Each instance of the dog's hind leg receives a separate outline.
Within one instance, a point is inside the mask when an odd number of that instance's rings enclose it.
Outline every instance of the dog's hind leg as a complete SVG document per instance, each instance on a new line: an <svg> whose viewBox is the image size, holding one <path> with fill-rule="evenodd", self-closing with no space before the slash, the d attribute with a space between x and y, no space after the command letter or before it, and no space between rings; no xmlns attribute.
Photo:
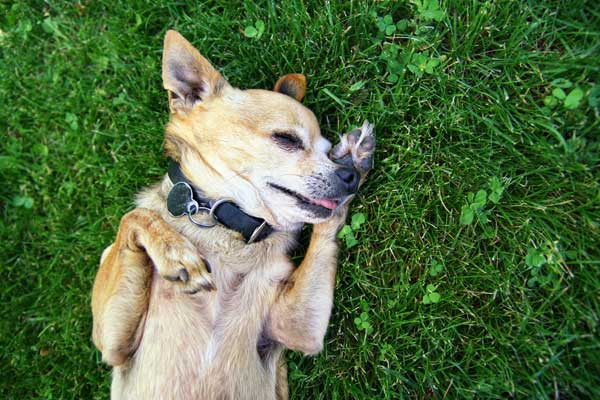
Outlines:
<svg viewBox="0 0 600 400"><path fill-rule="evenodd" d="M334 216L322 223L314 225L310 243L304 259L283 287L271 310L268 328L268 333L272 339L278 341L288 348L310 354L315 354L321 350L332 307L338 247L336 237L338 231L345 220L348 208L348 202L338 207ZM372 160L375 144L372 125L366 121L361 128L342 136L340 144L336 145L332 151L331 157L336 162L355 167L361 175L361 184L373 165Z"/></svg>
<svg viewBox="0 0 600 400"><path fill-rule="evenodd" d="M193 293L203 288L213 289L211 278L198 252L189 241L171 228L156 212L145 209L136 209L126 214L122 219L115 242L104 251L101 258L101 264L95 280L92 296L93 326L93 341L101 352L104 361L113 366L122 365L138 346L148 305L152 275L155 271L161 276L180 285L183 291Z"/></svg>

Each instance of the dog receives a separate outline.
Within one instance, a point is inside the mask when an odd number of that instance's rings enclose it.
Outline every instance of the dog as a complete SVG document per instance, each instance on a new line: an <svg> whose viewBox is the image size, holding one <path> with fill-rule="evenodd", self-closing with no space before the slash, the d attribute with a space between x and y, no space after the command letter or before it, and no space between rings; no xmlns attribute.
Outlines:
<svg viewBox="0 0 600 400"><path fill-rule="evenodd" d="M283 353L285 348L311 355L321 351L331 311L338 249L336 235L345 220L349 203L372 167L375 142L372 125L368 123L342 136L334 149L322 135L315 115L300 103L307 89L305 76L291 73L280 78L273 91L235 89L181 34L170 30L165 35L162 66L163 83L168 95L171 117L166 127L165 152L172 159L168 173L159 183L138 193L135 209L122 217L115 241L102 254L92 293L93 341L102 354L102 360L113 367L111 394L112 399L288 399L287 368ZM309 246L302 262L296 269L288 255L303 224L313 224Z"/></svg>

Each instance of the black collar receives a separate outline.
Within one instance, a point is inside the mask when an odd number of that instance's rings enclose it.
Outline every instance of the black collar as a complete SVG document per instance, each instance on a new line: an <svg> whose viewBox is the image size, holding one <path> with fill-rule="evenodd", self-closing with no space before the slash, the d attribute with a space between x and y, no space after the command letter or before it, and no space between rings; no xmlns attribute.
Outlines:
<svg viewBox="0 0 600 400"><path fill-rule="evenodd" d="M176 217L187 215L192 223L201 227L211 227L219 223L228 228L241 233L248 244L260 241L268 237L275 230L264 220L248 215L230 200L211 200L203 196L201 190L195 186L183 173L178 163L170 158L168 175L174 185L167 197L167 208L171 215ZM197 221L192 217L200 210L205 210L213 220L206 223Z"/></svg>

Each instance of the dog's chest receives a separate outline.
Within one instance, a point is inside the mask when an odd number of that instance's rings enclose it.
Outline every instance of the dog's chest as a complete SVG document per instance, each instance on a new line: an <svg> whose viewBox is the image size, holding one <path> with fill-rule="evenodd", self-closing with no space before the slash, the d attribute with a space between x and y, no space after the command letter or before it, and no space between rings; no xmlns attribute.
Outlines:
<svg viewBox="0 0 600 400"><path fill-rule="evenodd" d="M165 280L157 276L153 279L147 324L153 320L173 333L188 340L193 337L197 337L199 341L206 342L199 347L207 347L207 354L212 352L214 346L229 348L229 343L255 345L262 331L274 298L291 271L281 265L274 274L271 268L260 266L245 268L239 265L226 265L218 255L212 255L205 251L205 256L212 270L211 274L216 287L215 291L201 291L192 295L182 293L177 284Z"/></svg>
<svg viewBox="0 0 600 400"><path fill-rule="evenodd" d="M276 295L294 269L285 254L273 251L274 246L267 243L261 243L251 246L246 246L237 242L232 243L231 239L222 237L223 233L215 229L207 230L196 230L189 232L182 232L198 249L210 268L213 281L216 287L215 291L201 291L193 295L182 294L176 285L158 277L154 279L149 312L149 318L159 321L161 326L179 327L180 332L172 332L188 339L195 337L199 347L206 349L204 359L208 362L213 361L217 353L236 351L242 346L249 346L255 348L264 328L264 323Z"/></svg>
<svg viewBox="0 0 600 400"><path fill-rule="evenodd" d="M208 255L217 290L189 295L180 292L176 285L157 276L152 280L151 297L144 329L144 336L136 354L136 368L140 374L157 377L153 383L157 388L168 387L181 394L216 394L225 387L233 393L247 385L243 382L271 382L267 386L274 385L276 360L281 350L267 339L264 334L265 323L271 304L279 289L279 274L268 273L269 268L254 268L243 273L235 268L222 264L220 258ZM164 370L178 371L176 375L168 374L170 381L161 382ZM193 388L189 386L189 382L199 382ZM266 398L262 393L255 398ZM131 379L138 374L132 371Z"/></svg>

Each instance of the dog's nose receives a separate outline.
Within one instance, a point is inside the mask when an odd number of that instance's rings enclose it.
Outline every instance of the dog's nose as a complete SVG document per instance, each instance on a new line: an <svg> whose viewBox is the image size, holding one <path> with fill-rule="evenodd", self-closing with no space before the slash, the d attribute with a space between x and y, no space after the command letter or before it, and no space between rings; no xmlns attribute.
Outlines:
<svg viewBox="0 0 600 400"><path fill-rule="evenodd" d="M335 171L336 176L340 179L345 189L350 193L354 193L358 190L359 180L359 174L354 168L350 168L344 167L345 168L340 168Z"/></svg>

